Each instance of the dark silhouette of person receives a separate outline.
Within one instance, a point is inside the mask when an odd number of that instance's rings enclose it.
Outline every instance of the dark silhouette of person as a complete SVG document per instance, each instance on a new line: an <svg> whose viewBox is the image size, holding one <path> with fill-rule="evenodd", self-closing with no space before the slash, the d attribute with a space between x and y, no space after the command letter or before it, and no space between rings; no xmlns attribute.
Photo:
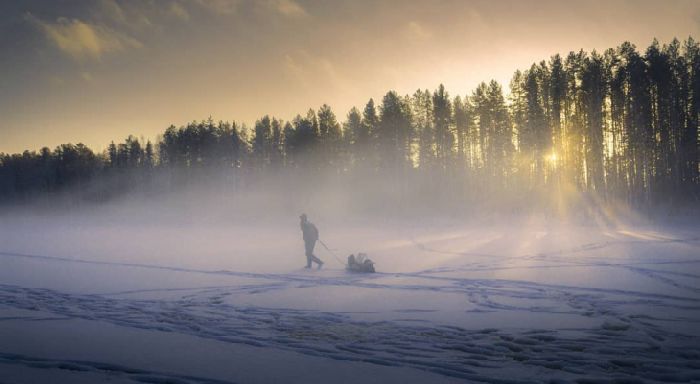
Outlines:
<svg viewBox="0 0 700 384"><path fill-rule="evenodd" d="M314 255L313 252L316 242L319 238L319 233L317 227L311 222L307 218L306 214L302 214L300 217L300 226L303 234L303 238L305 245L305 254L307 258L307 264L305 268L311 268L312 262L316 262L318 265L318 269L320 269L324 263L324 262Z"/></svg>

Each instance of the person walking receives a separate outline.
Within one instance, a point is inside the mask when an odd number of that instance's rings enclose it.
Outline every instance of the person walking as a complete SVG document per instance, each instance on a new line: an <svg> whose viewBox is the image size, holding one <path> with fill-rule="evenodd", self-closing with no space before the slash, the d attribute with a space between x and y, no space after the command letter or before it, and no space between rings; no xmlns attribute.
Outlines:
<svg viewBox="0 0 700 384"><path fill-rule="evenodd" d="M307 264L305 268L311 268L313 262L317 262L318 266L320 270L324 262L314 255L313 252L316 242L319 238L319 232L317 228L313 223L309 221L306 214L302 214L300 217L300 226L303 234L303 238L305 245L305 254L307 258Z"/></svg>

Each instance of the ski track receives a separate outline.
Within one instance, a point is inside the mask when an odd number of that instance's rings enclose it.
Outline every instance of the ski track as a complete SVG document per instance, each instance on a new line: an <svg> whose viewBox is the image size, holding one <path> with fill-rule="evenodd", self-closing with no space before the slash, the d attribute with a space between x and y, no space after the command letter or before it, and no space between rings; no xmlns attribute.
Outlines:
<svg viewBox="0 0 700 384"><path fill-rule="evenodd" d="M682 322L700 325L700 287L673 279L680 278L697 282L700 276L694 273L656 270L648 267L655 264L697 264L700 259L674 260L647 260L632 263L582 262L554 259L560 256L624 244L653 243L682 243L695 246L700 237L685 239L606 241L546 253L518 256L492 256L500 262L515 258L530 258L560 264L531 266L485 266L477 264L407 273L384 273L327 277L316 275L251 273L222 270L206 270L145 264L98 261L15 253L0 253L2 257L28 258L54 262L80 263L263 279L263 284L130 290L100 294L71 294L48 289L0 285L0 308L32 310L50 314L43 317L0 317L0 323L13 320L50 321L70 319L98 320L125 327L185 334L225 342L295 351L303 354L347 361L358 361L387 366L410 367L467 380L494 383L526 382L496 378L504 367L532 373L532 377L550 377L563 381L584 383L590 380L601 382L700 381L700 338L673 331L673 323ZM467 329L408 317L392 321L358 321L352 318L353 312L328 312L309 310L239 306L228 303L226 299L230 295L260 293L294 288L320 286L350 286L370 289L459 293L473 306L472 312L515 312L577 315L600 320L598 327L561 329ZM631 290L571 286L516 280L476 279L442 276L443 272L468 272L518 268L559 268L572 266L589 266L619 268L643 275L688 293L684 294L649 293ZM10 354L0 354L0 362L43 368L115 372L136 382L223 383L206 379L142 371L103 363L66 360L48 360ZM143 300L124 297L131 294L161 291L183 293L175 300ZM431 285L386 283L387 277L407 277L432 281ZM440 251L419 243L410 238L420 251L484 256L488 255ZM409 308L392 311L400 315L430 313L430 309ZM628 309L635 306L654 309L654 316Z"/></svg>

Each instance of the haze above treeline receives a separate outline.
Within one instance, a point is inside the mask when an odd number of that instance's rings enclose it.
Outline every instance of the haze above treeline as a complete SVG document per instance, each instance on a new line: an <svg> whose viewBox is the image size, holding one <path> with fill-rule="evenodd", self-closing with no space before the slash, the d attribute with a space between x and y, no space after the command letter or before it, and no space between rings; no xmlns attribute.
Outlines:
<svg viewBox="0 0 700 384"><path fill-rule="evenodd" d="M362 206L395 205L397 209L433 206L469 208L481 203L507 210L542 209L549 212L582 211L601 216L610 205L636 208L697 206L700 196L698 125L700 109L700 46L692 38L661 44L656 41L640 52L629 42L602 52L575 52L553 56L514 74L506 92L497 81L483 82L469 95L451 95L442 85L403 96L391 90L380 100L372 100L339 118L327 104L285 121L266 115L249 127L235 122L204 120L167 128L154 143L137 139L138 132L121 142L112 142L104 152L96 153L80 143L0 156L0 199L7 204L68 195L80 200L103 202L135 189L152 195L210 182L233 196L263 187L301 196L328 191L362 191ZM361 204L351 197L346 204Z"/></svg>

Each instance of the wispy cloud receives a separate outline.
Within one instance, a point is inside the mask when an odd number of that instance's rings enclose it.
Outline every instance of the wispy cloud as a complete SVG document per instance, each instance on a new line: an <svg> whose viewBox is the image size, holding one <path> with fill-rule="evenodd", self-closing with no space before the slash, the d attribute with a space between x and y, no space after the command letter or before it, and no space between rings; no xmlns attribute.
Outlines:
<svg viewBox="0 0 700 384"><path fill-rule="evenodd" d="M176 2L172 2L168 10L170 15L171 15L183 21L189 21L190 17L190 15L188 11L180 4Z"/></svg>
<svg viewBox="0 0 700 384"><path fill-rule="evenodd" d="M298 3L294 0L192 0L191 4L197 6L215 14L224 16L237 13L241 10L252 8L263 11L271 11L285 17L294 18L299 18L308 17L309 13Z"/></svg>
<svg viewBox="0 0 700 384"><path fill-rule="evenodd" d="M241 2L240 0L194 0L194 3L204 8L213 13L221 15L225 15L232 14L236 12Z"/></svg>
<svg viewBox="0 0 700 384"><path fill-rule="evenodd" d="M339 91L340 90L346 91L352 87L351 81L341 74L338 70L337 66L328 58L312 54L304 50L299 50L285 54L283 59L283 70L291 80L295 81L301 86L308 89L313 89L317 86L323 84Z"/></svg>
<svg viewBox="0 0 700 384"><path fill-rule="evenodd" d="M293 0L269 0L268 4L272 9L285 16L290 17L305 17L309 16L308 12L299 4Z"/></svg>
<svg viewBox="0 0 700 384"><path fill-rule="evenodd" d="M114 0L100 0L98 7L99 11L107 17L113 20L121 23L125 23L127 18L125 13L121 6Z"/></svg>
<svg viewBox="0 0 700 384"><path fill-rule="evenodd" d="M77 19L58 18L55 23L44 21L28 13L26 19L40 29L47 39L51 43L62 52L78 60L91 59L100 60L103 55L143 47L142 43L135 39L125 35L106 26L82 21Z"/></svg>
<svg viewBox="0 0 700 384"><path fill-rule="evenodd" d="M112 25L123 27L134 30L142 30L153 27L153 21L151 17L153 13L153 5L145 2L141 3L135 2L131 3L119 2L116 0L100 0L95 6L93 12L93 20L97 20ZM168 12L172 12L172 7L163 7Z"/></svg>
<svg viewBox="0 0 700 384"><path fill-rule="evenodd" d="M415 21L410 21L406 26L406 33L407 37L413 40L417 40L422 41L428 40L432 38L433 34L428 28L421 24Z"/></svg>

